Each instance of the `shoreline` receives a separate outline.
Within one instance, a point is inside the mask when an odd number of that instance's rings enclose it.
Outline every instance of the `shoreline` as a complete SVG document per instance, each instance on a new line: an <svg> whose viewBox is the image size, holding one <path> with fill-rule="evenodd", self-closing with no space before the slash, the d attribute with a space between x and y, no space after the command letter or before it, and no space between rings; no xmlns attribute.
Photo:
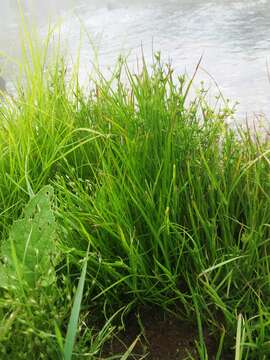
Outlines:
<svg viewBox="0 0 270 360"><path fill-rule="evenodd" d="M179 346L188 348L182 353L187 359L225 359L226 355L237 360L268 358L270 335L267 332L270 316L268 301L270 214L269 177L270 152L268 139L252 138L251 131L238 129L236 133L225 124L228 116L231 116L231 108L218 106L214 110L207 101L207 94L202 92L189 103L186 100L191 85L188 80L181 76L176 83L173 77L173 69L162 62L158 54L153 65L133 74L125 63L119 63L113 78L106 80L100 76L93 84L93 90L86 94L79 86L76 71L67 83L64 62L57 57L55 64L44 73L44 53L32 49L33 60L24 64L26 87L18 93L16 100L0 110L0 233L1 233L0 313L2 314L0 357L36 359L38 353L41 359L102 358L107 346L116 346L117 359L130 359L138 349L139 335L143 352L137 358L144 359L147 351L153 351L152 358L158 360L158 350L165 360L165 340L171 341L171 350L175 344L175 354L169 353L168 359L179 358ZM182 329L177 318L189 323ZM155 345L155 350L147 343L147 335ZM122 341L119 330L128 329ZM120 351L116 339L123 342L128 336ZM129 83L123 82L120 74L124 74ZM183 336L179 344L174 337ZM142 309L141 315L136 316L138 309Z"/></svg>

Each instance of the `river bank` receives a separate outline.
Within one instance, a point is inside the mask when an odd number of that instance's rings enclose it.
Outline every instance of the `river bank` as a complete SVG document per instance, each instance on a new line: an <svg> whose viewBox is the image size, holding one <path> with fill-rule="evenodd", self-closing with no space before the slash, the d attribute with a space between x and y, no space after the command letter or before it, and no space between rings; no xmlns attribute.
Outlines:
<svg viewBox="0 0 270 360"><path fill-rule="evenodd" d="M174 359L224 359L227 355L234 359L267 359L269 355L269 239L270 187L269 174L270 154L268 141L253 136L247 129L231 130L226 123L232 112L220 97L214 108L209 105L206 92L200 89L193 101L186 101L193 81L181 75L176 78L170 65L163 64L158 53L152 66L143 65L141 71L133 73L123 60L118 63L111 78L107 80L98 72L87 93L79 87L77 69L67 75L65 61L59 56L45 68L46 47L36 50L30 42L23 66L24 82L18 83L16 99L7 98L0 111L0 179L1 244L0 309L0 357L24 359L106 359L148 358L157 359L165 353L148 345L158 338L164 347L176 347ZM172 343L166 345L158 329L165 335L167 326L169 334L183 334L183 341L179 343L170 336ZM139 341L142 345L144 353L135 354ZM152 314L164 314L164 321ZM114 343L119 338L122 348Z"/></svg>

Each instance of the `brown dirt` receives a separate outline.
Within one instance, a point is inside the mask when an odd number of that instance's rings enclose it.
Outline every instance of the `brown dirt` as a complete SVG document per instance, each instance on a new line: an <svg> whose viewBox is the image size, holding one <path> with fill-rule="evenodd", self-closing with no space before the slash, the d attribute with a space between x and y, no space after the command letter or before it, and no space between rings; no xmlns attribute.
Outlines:
<svg viewBox="0 0 270 360"><path fill-rule="evenodd" d="M140 335L132 353L127 359L167 360L183 360L188 358L188 353L198 360L195 343L198 338L198 334L195 327L185 322L179 320L169 315L164 315L160 310L144 309L139 316L131 314L126 322L126 326L124 331L112 340L105 352L107 356L110 355L123 354L134 341L138 335ZM211 335L205 332L204 337L209 356L209 360L215 359L217 348L217 344ZM230 356L225 359L231 359L234 357Z"/></svg>

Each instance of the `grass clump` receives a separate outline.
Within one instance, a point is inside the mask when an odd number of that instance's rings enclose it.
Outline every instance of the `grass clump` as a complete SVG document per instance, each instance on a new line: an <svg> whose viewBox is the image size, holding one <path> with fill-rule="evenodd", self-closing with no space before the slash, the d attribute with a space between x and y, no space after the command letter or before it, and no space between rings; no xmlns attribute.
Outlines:
<svg viewBox="0 0 270 360"><path fill-rule="evenodd" d="M204 328L214 333L217 343L215 357L220 360L229 354L237 359L266 359L269 355L269 264L270 214L269 144L243 130L233 131L225 124L230 112L226 105L209 106L205 92L201 91L190 101L186 101L191 83L184 77L175 77L171 66L162 64L158 55L152 67L144 66L134 74L123 61L119 62L111 79L105 80L99 73L88 94L79 88L76 74L67 82L65 65L60 59L45 72L46 53L31 51L31 62L26 62L26 87L18 92L17 98L1 106L0 151L0 206L1 216L0 227L3 263L8 253L11 276L17 280L10 290L1 279L0 308L1 315L0 355L11 358L44 359L71 358L71 349L75 358L101 358L104 344L125 324L126 314L143 306L155 306L198 325L199 336L196 343L198 359L211 358L204 337ZM127 359L137 343L135 339L122 358ZM49 203L46 193L47 189L55 194ZM34 201L36 208L29 211Z"/></svg>

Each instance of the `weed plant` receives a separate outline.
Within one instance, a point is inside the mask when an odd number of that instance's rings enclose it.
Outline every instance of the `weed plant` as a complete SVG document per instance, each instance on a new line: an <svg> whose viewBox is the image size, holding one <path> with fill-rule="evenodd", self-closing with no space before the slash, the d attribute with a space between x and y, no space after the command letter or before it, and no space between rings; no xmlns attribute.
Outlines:
<svg viewBox="0 0 270 360"><path fill-rule="evenodd" d="M13 286L6 286L6 280L1 280L0 305L0 357L11 359L72 359L97 359L101 359L103 346L125 323L125 315L145 305L154 306L198 325L199 336L196 343L199 359L210 359L204 339L204 328L214 333L218 346L215 359L223 359L227 353L236 359L266 359L270 357L269 254L270 227L269 222L270 211L269 144L247 130L231 130L225 123L232 114L227 105L220 102L212 106L207 103L205 91L201 90L190 100L189 93L192 83L184 76L177 77L170 65L163 64L158 54L152 66L143 65L135 73L120 59L110 79L105 79L99 71L91 82L91 91L85 92L79 87L76 71L67 78L65 64L58 54L50 66L46 63L47 41L39 50L28 36L22 68L23 76L13 99L7 97L0 110L0 221L2 272L6 272ZM42 241L32 237L33 228L27 222L27 205L40 197L47 185L55 192L46 209L36 201L33 217L35 224L47 214L54 219L54 232L46 225L42 229ZM34 266L43 271L42 281L27 281ZM118 358L127 359L135 344ZM48 247L50 241L54 254L53 259L49 260ZM16 235L19 222L23 228Z"/></svg>

